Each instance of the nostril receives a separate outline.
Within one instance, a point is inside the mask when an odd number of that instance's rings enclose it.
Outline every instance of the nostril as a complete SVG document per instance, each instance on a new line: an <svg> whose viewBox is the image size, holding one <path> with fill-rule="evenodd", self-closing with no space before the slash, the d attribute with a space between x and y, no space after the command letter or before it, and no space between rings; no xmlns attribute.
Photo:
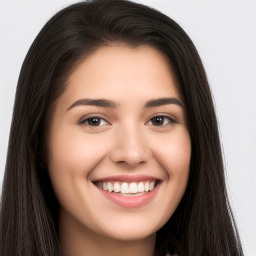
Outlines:
<svg viewBox="0 0 256 256"><path fill-rule="evenodd" d="M150 151L146 149L137 149L137 150L132 148L128 149L129 148L113 148L115 149L111 150L110 157L113 162L118 163L122 165L127 165L133 168L140 164L142 164L148 162L150 159L151 158Z"/></svg>

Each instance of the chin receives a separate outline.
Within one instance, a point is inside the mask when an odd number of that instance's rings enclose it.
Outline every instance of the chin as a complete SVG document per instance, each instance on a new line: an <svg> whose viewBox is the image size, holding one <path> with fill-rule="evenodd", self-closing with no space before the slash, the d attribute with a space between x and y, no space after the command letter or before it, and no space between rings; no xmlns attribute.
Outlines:
<svg viewBox="0 0 256 256"><path fill-rule="evenodd" d="M156 235L156 231L140 228L131 228L129 229L124 229L116 230L116 232L113 232L106 234L110 239L126 242L131 242L143 240Z"/></svg>
<svg viewBox="0 0 256 256"><path fill-rule="evenodd" d="M115 218L115 222L102 224L101 227L100 233L105 234L103 235L112 239L126 242L131 241L137 241L149 238L150 237L155 236L156 232L166 223L165 219L161 218L152 220L152 216L145 217L145 215L137 216L134 214L129 214L129 216L123 216L123 218Z"/></svg>

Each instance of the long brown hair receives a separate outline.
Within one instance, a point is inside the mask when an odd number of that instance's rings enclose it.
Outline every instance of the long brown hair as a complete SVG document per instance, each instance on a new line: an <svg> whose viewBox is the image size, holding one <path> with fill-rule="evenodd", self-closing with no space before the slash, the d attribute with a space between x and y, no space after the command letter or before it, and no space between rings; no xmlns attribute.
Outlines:
<svg viewBox="0 0 256 256"><path fill-rule="evenodd" d="M0 216L0 255L5 256L61 255L57 231L58 203L55 197L47 171L45 160L45 138L52 107L55 101L65 89L65 82L67 77L81 60L101 46L119 42L135 47L144 44L151 45L166 55L176 75L185 103L192 146L192 151L189 182L184 196L174 214L169 220L157 233L155 255L165 255L167 251L175 252L181 255L191 255L202 256L217 255L234 256L243 255L238 233L228 200L225 183L223 163L217 123L211 94L204 69L198 53L189 37L178 24L164 14L143 5L122 0L96 0L74 4L62 10L49 20L34 41L23 63L18 83L14 108L2 194Z"/></svg>

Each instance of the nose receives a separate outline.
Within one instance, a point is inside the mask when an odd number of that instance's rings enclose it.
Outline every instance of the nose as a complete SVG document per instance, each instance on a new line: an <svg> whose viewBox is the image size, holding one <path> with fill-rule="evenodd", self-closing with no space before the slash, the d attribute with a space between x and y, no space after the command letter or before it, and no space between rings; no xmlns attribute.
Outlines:
<svg viewBox="0 0 256 256"><path fill-rule="evenodd" d="M113 162L118 163L124 164L132 168L136 167L140 164L145 163L151 158L151 152L147 144L147 142L143 135L143 132L138 129L134 128L126 128L122 129L119 129L118 133L115 134L113 146L111 150L110 157Z"/></svg>

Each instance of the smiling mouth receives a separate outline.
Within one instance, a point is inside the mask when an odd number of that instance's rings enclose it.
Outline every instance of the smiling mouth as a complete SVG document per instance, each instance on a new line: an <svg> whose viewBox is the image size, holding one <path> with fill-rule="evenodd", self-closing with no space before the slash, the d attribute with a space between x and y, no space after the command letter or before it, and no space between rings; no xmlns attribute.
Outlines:
<svg viewBox="0 0 256 256"><path fill-rule="evenodd" d="M103 196L120 207L125 208L135 209L146 205L150 203L156 196L163 180L158 179L153 177L142 175L122 175L116 176L102 178L101 180L96 180L92 182L95 186Z"/></svg>
<svg viewBox="0 0 256 256"><path fill-rule="evenodd" d="M158 182L157 180L153 181L149 181L131 182L111 181L105 181L95 182L95 185L99 187L101 189L110 193L113 193L121 196L125 196L127 197L143 195L144 194L153 191Z"/></svg>

